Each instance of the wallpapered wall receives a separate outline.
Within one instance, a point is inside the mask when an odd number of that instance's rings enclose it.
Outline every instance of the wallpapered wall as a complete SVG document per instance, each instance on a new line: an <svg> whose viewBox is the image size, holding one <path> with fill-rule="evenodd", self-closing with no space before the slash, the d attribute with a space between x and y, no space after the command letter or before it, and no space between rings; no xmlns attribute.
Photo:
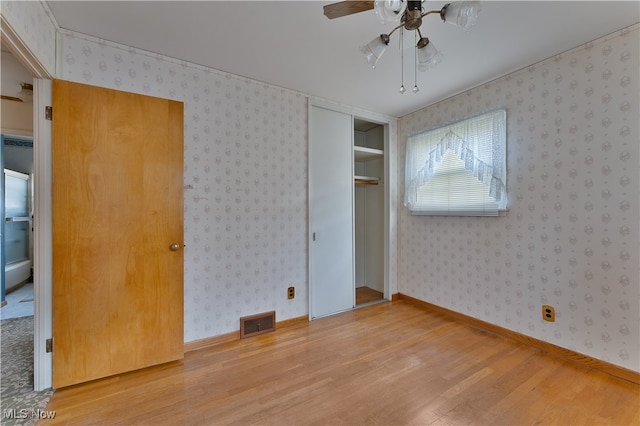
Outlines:
<svg viewBox="0 0 640 426"><path fill-rule="evenodd" d="M0 5L2 14L20 38L29 48L40 63L51 75L55 75L56 67L56 33L57 27L49 10L39 2L33 1L5 1L3 0Z"/></svg>
<svg viewBox="0 0 640 426"><path fill-rule="evenodd" d="M506 218L456 218L412 217L400 206L398 222L398 291L639 372L640 342L639 154L638 103L639 38L637 25L401 118L398 130L398 191L391 201L392 211L402 198L404 143L407 134L500 106L508 108L508 182L511 206ZM64 32L58 77L73 81L185 101L185 183L194 188L185 190L185 340L189 341L237 330L239 316L276 308L279 320L307 315L307 197L306 193L307 119L305 95L103 41ZM52 75L55 67L55 25L41 2L2 2L2 13ZM556 306L557 322L548 324L539 318L543 302ZM286 300L286 287L296 285L297 297L292 301ZM391 241L393 265L396 241ZM395 156L390 160L395 173ZM395 136L395 122L389 131Z"/></svg>
<svg viewBox="0 0 640 426"><path fill-rule="evenodd" d="M399 211L398 284L401 293L640 372L639 205L639 31L636 25L494 81L399 119L399 156L404 159L407 133L433 127L490 109L506 106L508 117L508 184L510 208L505 218L456 218L413 216L402 206ZM542 304L554 305L557 318L555 324L541 321ZM400 184L404 186L404 164L399 160Z"/></svg>
<svg viewBox="0 0 640 426"><path fill-rule="evenodd" d="M182 101L185 109L185 184L194 187L185 191L185 342L239 330L239 317L275 309L279 320L307 315L307 98L301 94L186 63L63 31L60 77L66 80ZM296 286L296 299L287 300L288 286ZM149 149L153 149L153 141L149 141Z"/></svg>

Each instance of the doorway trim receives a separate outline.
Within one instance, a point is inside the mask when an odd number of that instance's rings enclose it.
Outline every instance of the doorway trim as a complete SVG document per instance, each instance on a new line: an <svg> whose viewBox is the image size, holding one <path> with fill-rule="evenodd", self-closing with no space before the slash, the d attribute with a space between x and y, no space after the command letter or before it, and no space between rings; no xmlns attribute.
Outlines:
<svg viewBox="0 0 640 426"><path fill-rule="evenodd" d="M52 384L52 353L46 353L46 341L52 337L52 220L51 179L52 173L51 144L52 128L51 121L45 118L45 105L51 105L52 87L52 81L48 79L34 79L34 171L34 266L33 270L34 280L34 389L38 391L50 388Z"/></svg>
<svg viewBox="0 0 640 426"><path fill-rule="evenodd" d="M52 290L51 215L51 122L45 119L45 106L51 105L51 79L54 77L24 42L3 15L0 15L0 33L5 46L33 77L33 115L34 199L34 265L33 269L34 281L34 390L39 391L52 387L52 355L46 352L46 340L51 337L52 308L51 301Z"/></svg>

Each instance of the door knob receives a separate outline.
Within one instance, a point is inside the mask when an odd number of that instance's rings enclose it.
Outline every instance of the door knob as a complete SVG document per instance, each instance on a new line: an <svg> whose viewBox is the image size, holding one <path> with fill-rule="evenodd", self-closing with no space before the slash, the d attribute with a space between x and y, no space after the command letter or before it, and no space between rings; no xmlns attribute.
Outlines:
<svg viewBox="0 0 640 426"><path fill-rule="evenodd" d="M173 251L178 251L180 248L180 244L178 243L172 243L170 246L170 250Z"/></svg>

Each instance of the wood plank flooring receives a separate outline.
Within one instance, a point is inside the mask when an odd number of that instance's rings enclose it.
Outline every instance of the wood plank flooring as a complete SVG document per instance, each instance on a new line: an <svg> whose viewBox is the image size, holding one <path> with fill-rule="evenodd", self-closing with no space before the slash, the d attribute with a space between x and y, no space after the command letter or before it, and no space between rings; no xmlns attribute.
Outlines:
<svg viewBox="0 0 640 426"><path fill-rule="evenodd" d="M38 424L225 425L460 425L479 424L640 425L640 386L595 370L550 356L534 348L457 323L439 313L431 313L402 301L377 304L307 323L301 323L266 334L187 353L184 360L56 391L47 408L56 412L55 421L42 421Z"/></svg>
<svg viewBox="0 0 640 426"><path fill-rule="evenodd" d="M357 287L356 290L356 306L357 306L377 301L384 299L384 295L383 293L368 287Z"/></svg>

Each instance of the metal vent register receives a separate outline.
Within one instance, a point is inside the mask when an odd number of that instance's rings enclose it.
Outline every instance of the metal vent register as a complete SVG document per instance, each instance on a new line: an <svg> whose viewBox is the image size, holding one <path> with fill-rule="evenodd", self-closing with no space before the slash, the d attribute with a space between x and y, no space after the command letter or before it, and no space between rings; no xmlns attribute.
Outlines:
<svg viewBox="0 0 640 426"><path fill-rule="evenodd" d="M242 338L249 337L273 331L275 331L275 311L268 312L240 318L240 337Z"/></svg>

